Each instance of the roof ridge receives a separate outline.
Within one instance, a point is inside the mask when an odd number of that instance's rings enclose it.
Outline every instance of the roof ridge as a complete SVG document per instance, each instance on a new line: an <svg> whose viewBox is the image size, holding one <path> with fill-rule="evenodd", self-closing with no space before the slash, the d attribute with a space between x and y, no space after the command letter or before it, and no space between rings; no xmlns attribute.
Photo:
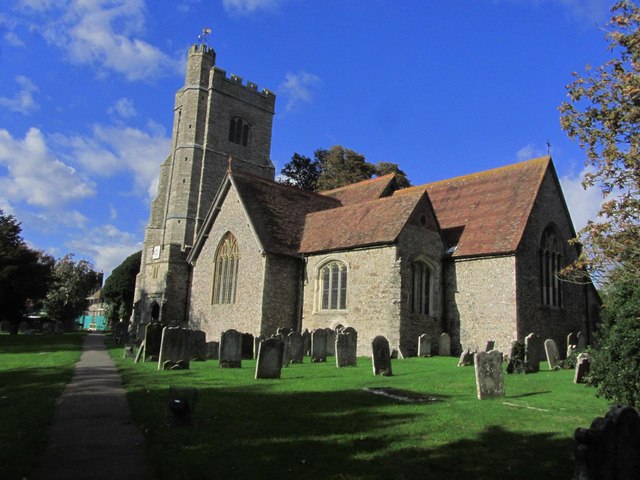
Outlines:
<svg viewBox="0 0 640 480"><path fill-rule="evenodd" d="M335 189L325 190L321 191L321 194L326 194L358 186L388 178L388 177L395 176L394 172L383 175L363 180L353 183L334 188Z"/></svg>

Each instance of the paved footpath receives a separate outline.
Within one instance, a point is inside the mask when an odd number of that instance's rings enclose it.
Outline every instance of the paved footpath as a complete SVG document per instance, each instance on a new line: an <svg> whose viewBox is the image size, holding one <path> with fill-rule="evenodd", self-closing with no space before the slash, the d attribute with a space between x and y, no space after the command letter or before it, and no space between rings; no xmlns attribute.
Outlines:
<svg viewBox="0 0 640 480"><path fill-rule="evenodd" d="M143 436L137 427L131 423L129 410L120 376L104 344L105 335L91 334L84 337L83 352L70 382L57 402L54 423L49 433L49 444L42 464L33 475L33 480L88 479L149 480L153 479L147 459Z"/></svg>

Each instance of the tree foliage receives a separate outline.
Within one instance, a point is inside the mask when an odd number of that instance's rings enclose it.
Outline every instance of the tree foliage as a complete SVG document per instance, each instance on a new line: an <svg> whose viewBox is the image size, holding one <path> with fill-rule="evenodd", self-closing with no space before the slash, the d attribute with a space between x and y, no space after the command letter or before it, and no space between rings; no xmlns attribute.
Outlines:
<svg viewBox="0 0 640 480"><path fill-rule="evenodd" d="M579 242L584 246L579 260L573 267L573 273L585 270L593 275L605 277L606 273L621 265L640 276L640 30L640 8L629 0L616 3L612 9L613 15L606 35L613 58L603 65L595 68L588 66L585 75L574 73L575 81L567 87L570 100L560 106L562 127L572 139L577 139L586 154L586 164L590 168L583 181L585 187L596 186L601 189L604 199L599 215L599 221L590 221L584 229L579 232Z"/></svg>
<svg viewBox="0 0 640 480"><path fill-rule="evenodd" d="M8 320L14 323L19 323L27 309L37 305L45 296L49 283L54 262L53 258L41 252L29 248L21 237L21 226L14 216L5 214L0 209L0 320Z"/></svg>
<svg viewBox="0 0 640 480"><path fill-rule="evenodd" d="M99 287L99 275L93 268L92 264L85 260L74 261L72 253L56 261L53 269L52 282L49 290L44 300L44 307L49 317L53 320L63 322L66 330L71 330L73 326L73 321L84 312L88 305L87 297Z"/></svg>
<svg viewBox="0 0 640 480"><path fill-rule="evenodd" d="M103 291L104 297L109 309L109 320L113 323L121 318L126 321L131 315L135 290L135 281L140 269L142 251L138 251L128 257L118 266L113 270L110 276L106 279Z"/></svg>
<svg viewBox="0 0 640 480"><path fill-rule="evenodd" d="M282 183L296 186L304 190L311 191L317 190L317 186L321 171L321 163L316 159L312 160L308 157L294 152L290 162L287 163L281 171L281 175L285 177Z"/></svg>

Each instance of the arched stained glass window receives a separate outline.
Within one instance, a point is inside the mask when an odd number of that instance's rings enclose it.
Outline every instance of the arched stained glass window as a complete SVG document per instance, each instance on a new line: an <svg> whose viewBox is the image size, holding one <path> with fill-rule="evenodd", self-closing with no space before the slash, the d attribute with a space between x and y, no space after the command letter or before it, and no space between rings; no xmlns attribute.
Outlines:
<svg viewBox="0 0 640 480"><path fill-rule="evenodd" d="M347 266L341 262L336 261L332 261L321 267L319 278L320 282L321 302L321 310L342 310L346 309L347 279Z"/></svg>
<svg viewBox="0 0 640 480"><path fill-rule="evenodd" d="M212 300L213 304L226 304L235 303L239 262L238 247L236 239L231 233L227 233L221 241L215 256L214 284Z"/></svg>
<svg viewBox="0 0 640 480"><path fill-rule="evenodd" d="M550 306L561 306L561 287L558 274L561 268L562 261L561 250L561 241L555 229L551 225L545 229L542 236L540 250L540 272L541 296L542 304Z"/></svg>

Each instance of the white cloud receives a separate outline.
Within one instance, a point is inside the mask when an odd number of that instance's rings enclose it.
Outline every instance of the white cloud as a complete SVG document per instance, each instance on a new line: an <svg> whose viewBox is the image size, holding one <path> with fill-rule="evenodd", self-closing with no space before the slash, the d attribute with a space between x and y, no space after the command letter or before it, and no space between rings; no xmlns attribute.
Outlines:
<svg viewBox="0 0 640 480"><path fill-rule="evenodd" d="M223 0L223 5L227 13L250 14L260 10L268 10L277 7L283 0Z"/></svg>
<svg viewBox="0 0 640 480"><path fill-rule="evenodd" d="M539 148L532 144L528 144L523 147L516 153L516 157L518 162L525 161L531 159L536 158L547 155L546 150Z"/></svg>
<svg viewBox="0 0 640 480"><path fill-rule="evenodd" d="M116 114L125 119L130 118L137 116L137 112L135 108L132 100L127 98L120 98L114 105L107 110L107 113L112 114Z"/></svg>
<svg viewBox="0 0 640 480"><path fill-rule="evenodd" d="M7 130L0 130L0 165L5 166L8 174L0 176L0 191L6 202L15 202L24 201L30 205L51 208L66 204L72 201L89 197L95 194L95 184L82 177L77 171L54 156L47 147L42 133L37 128L31 128L22 140L13 138Z"/></svg>
<svg viewBox="0 0 640 480"><path fill-rule="evenodd" d="M291 73L287 73L285 79L280 85L279 92L287 98L287 102L285 108L285 113L294 109L302 103L310 103L313 98L313 90L321 81L320 77L307 72L302 71L295 74Z"/></svg>
<svg viewBox="0 0 640 480"><path fill-rule="evenodd" d="M4 97L0 97L0 106L7 108L11 111L21 113L26 115L40 108L33 98L33 93L37 92L38 90L37 86L28 78L24 76L16 76L15 79L16 83L20 86L20 91L12 98Z"/></svg>
<svg viewBox="0 0 640 480"><path fill-rule="evenodd" d="M599 189L595 187L590 187L586 191L582 185L583 176L588 172L587 166L578 174L571 173L560 178L560 182L563 190L564 196L572 218L575 229L578 231L586 226L588 220L598 220L597 214L603 201L601 193Z"/></svg>

